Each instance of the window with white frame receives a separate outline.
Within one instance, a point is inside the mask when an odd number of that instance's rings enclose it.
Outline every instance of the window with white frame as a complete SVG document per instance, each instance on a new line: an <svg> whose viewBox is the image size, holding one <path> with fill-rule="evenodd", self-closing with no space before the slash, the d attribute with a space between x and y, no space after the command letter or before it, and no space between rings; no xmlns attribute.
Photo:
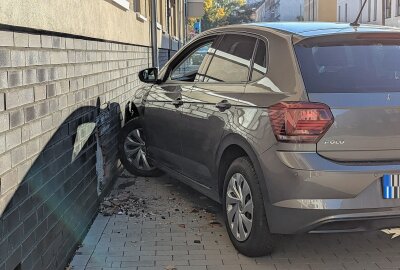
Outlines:
<svg viewBox="0 0 400 270"><path fill-rule="evenodd" d="M127 0L111 0L112 3L117 6L125 10L129 10L130 8L130 2Z"/></svg>
<svg viewBox="0 0 400 270"><path fill-rule="evenodd" d="M134 2L134 6L133 10L136 12L136 16L138 20L143 22L148 20L149 17L150 19L150 8L149 3L151 3L151 1L143 0L133 0Z"/></svg>
<svg viewBox="0 0 400 270"><path fill-rule="evenodd" d="M396 12L397 16L400 16L400 0L397 0L396 8Z"/></svg>
<svg viewBox="0 0 400 270"><path fill-rule="evenodd" d="M141 10L141 0L134 0L134 10L135 12L139 12L140 14Z"/></svg>
<svg viewBox="0 0 400 270"><path fill-rule="evenodd" d="M386 13L385 11L386 18L391 18L392 16L392 1L390 0L386 0Z"/></svg>
<svg viewBox="0 0 400 270"><path fill-rule="evenodd" d="M134 0L134 11L143 15L147 17L149 17L150 13L150 7L151 1L143 0Z"/></svg>
<svg viewBox="0 0 400 270"><path fill-rule="evenodd" d="M371 20L371 0L368 0L368 22L372 21Z"/></svg>

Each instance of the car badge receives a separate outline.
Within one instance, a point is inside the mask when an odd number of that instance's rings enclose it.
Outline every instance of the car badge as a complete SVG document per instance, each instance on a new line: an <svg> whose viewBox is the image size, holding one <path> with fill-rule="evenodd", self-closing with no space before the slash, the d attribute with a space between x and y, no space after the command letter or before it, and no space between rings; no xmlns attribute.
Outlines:
<svg viewBox="0 0 400 270"><path fill-rule="evenodd" d="M328 145L342 145L346 142L343 140L327 140L323 142L325 143L323 144Z"/></svg>

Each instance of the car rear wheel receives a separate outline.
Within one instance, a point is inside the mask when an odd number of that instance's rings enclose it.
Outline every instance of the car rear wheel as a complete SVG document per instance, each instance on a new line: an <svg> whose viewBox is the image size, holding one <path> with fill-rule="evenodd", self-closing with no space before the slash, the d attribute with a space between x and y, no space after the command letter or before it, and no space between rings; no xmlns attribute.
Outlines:
<svg viewBox="0 0 400 270"><path fill-rule="evenodd" d="M226 174L224 185L224 193L223 204L225 221L229 236L233 244L238 251L244 255L252 257L263 256L271 253L273 245L272 237L269 230L265 213L262 195L258 181L258 176L251 162L248 157L241 157L233 161Z"/></svg>
<svg viewBox="0 0 400 270"><path fill-rule="evenodd" d="M135 118L127 123L121 130L119 136L119 147L118 145L119 155L120 159L125 168L131 173L138 176L158 176L162 174L160 170L156 168L148 158L147 155L146 145L142 127L139 118Z"/></svg>

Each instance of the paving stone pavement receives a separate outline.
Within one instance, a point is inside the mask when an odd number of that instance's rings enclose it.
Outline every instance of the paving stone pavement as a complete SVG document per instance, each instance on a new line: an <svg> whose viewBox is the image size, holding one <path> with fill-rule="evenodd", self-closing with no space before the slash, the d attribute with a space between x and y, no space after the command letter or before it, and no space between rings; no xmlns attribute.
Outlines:
<svg viewBox="0 0 400 270"><path fill-rule="evenodd" d="M126 215L103 216L99 214L70 264L69 269L80 270L105 270L118 269L151 270L155 269L166 270L239 270L322 269L400 269L400 237L391 240L392 236L381 232L353 233L321 235L277 236L275 252L271 255L259 258L249 258L237 253L229 239L224 226L219 205L179 182L166 176L155 178L135 178L124 173L117 181L111 193L116 194L128 191L138 197L145 199L147 207L140 217L130 217Z"/></svg>

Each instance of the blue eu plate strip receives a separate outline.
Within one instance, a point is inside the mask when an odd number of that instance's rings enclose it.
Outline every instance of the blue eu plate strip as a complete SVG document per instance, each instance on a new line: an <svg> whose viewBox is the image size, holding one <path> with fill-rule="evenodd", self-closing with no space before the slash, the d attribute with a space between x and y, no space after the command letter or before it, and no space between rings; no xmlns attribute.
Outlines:
<svg viewBox="0 0 400 270"><path fill-rule="evenodd" d="M382 180L383 188L383 198L386 199L390 199L394 198L392 182L392 176L390 175L384 175Z"/></svg>

